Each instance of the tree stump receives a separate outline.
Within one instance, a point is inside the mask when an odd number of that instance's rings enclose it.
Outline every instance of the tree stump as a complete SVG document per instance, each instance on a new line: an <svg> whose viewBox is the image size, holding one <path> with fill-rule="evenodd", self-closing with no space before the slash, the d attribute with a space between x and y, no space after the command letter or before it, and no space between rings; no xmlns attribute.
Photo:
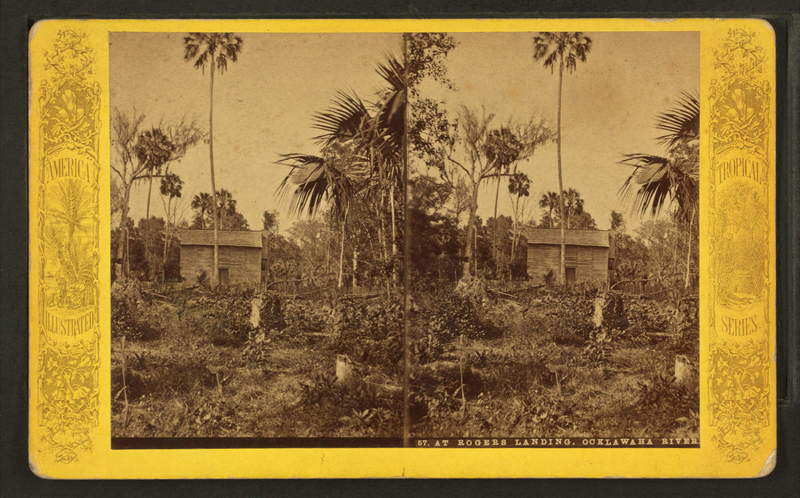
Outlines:
<svg viewBox="0 0 800 498"><path fill-rule="evenodd" d="M604 327L611 329L623 330L627 328L629 324L626 318L623 299L618 293L610 292L596 296L594 303L594 312L593 321L596 328Z"/></svg>
<svg viewBox="0 0 800 498"><path fill-rule="evenodd" d="M337 355L336 364L336 382L343 385L351 385L355 380L355 370L353 362L345 355Z"/></svg>
<svg viewBox="0 0 800 498"><path fill-rule="evenodd" d="M250 322L253 329L258 329L260 325L261 319L261 308L263 304L262 299L258 298L254 298L251 303L251 311Z"/></svg>
<svg viewBox="0 0 800 498"><path fill-rule="evenodd" d="M674 374L676 384L689 388L693 387L697 384L698 376L698 370L696 366L692 364L688 358L684 355L677 355L675 359Z"/></svg>
<svg viewBox="0 0 800 498"><path fill-rule="evenodd" d="M596 329L602 327L603 321L603 309L605 305L605 295L600 294L596 297L594 301L594 309L593 322Z"/></svg>

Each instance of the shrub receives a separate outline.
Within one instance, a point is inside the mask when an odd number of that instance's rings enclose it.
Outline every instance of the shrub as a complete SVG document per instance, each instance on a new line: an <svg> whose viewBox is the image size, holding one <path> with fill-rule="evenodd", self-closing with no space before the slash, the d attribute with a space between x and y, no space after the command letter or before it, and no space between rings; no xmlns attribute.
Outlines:
<svg viewBox="0 0 800 498"><path fill-rule="evenodd" d="M543 292L540 297L532 299L531 304L532 309L541 311L542 322L538 328L550 331L552 340L559 344L565 344L582 345L594 328L593 318L594 308L594 302L593 297L589 297L581 293L573 293L568 290L556 290Z"/></svg>
<svg viewBox="0 0 800 498"><path fill-rule="evenodd" d="M678 353L684 354L695 361L699 360L699 299L697 295L683 297L679 302L677 310L675 310L672 324L674 333L671 346Z"/></svg>
<svg viewBox="0 0 800 498"><path fill-rule="evenodd" d="M625 307L627 311L627 316L629 324L629 330L633 336L649 332L666 332L670 327L674 312L670 307L657 301L638 298L625 298Z"/></svg>
<svg viewBox="0 0 800 498"><path fill-rule="evenodd" d="M261 299L261 305L259 310L260 320L259 328L263 330L281 330L286 327L286 323L283 308L283 299L279 294L269 291L257 293L254 297Z"/></svg>
<svg viewBox="0 0 800 498"><path fill-rule="evenodd" d="M411 405L412 419L417 422L424 417L431 419L447 417L453 412L460 411L462 399L471 400L481 392L483 384L481 376L474 370L467 365L459 367L459 363L444 361L438 361L418 368L412 379L411 393L409 401Z"/></svg>
<svg viewBox="0 0 800 498"><path fill-rule="evenodd" d="M322 307L321 303L314 303L303 300L293 299L295 300L288 300L283 304L284 318L287 328L296 331L322 331L332 326L332 309L326 305Z"/></svg>
<svg viewBox="0 0 800 498"><path fill-rule="evenodd" d="M440 337L429 332L425 336L413 341L410 347L413 361L423 364L432 362L438 360L445 351L445 346Z"/></svg>
<svg viewBox="0 0 800 498"><path fill-rule="evenodd" d="M203 287L207 286L208 282L208 279L207 272L203 269L199 275L197 275L197 282L198 286Z"/></svg>
<svg viewBox="0 0 800 498"><path fill-rule="evenodd" d="M602 323L604 327L621 330L625 330L629 325L626 315L624 300L622 296L618 292L610 291L602 295L603 302L602 311L603 318Z"/></svg>
<svg viewBox="0 0 800 498"><path fill-rule="evenodd" d="M260 328L268 330L274 329L279 330L284 329L286 325L283 312L283 300L280 295L270 291L261 291L251 286L218 287L212 291L200 297L197 302L200 308L204 309L204 317L217 323L211 327L212 341L215 345L226 345L239 346L246 342L253 328L251 319L253 300L259 298L262 302L260 309Z"/></svg>
<svg viewBox="0 0 800 498"><path fill-rule="evenodd" d="M607 355L612 338L612 336L606 330L600 330L591 332L590 335L582 352L583 357L591 363L604 363L607 359Z"/></svg>
<svg viewBox="0 0 800 498"><path fill-rule="evenodd" d="M545 287L549 288L553 287L556 282L555 274L554 273L552 269L549 269L543 276Z"/></svg>
<svg viewBox="0 0 800 498"><path fill-rule="evenodd" d="M374 304L368 304L354 300L340 301L333 313L331 325L334 333L333 346L334 353L348 355L352 360L377 367L386 372L393 374L399 372L399 363L403 354L401 335L403 323L403 308L401 299L384 300Z"/></svg>
<svg viewBox="0 0 800 498"><path fill-rule="evenodd" d="M451 291L446 291L434 296L433 305L423 316L427 332L441 341L450 341L462 333L465 337L475 339L487 337L487 329L482 322L480 316L482 312L481 305L469 297L462 297Z"/></svg>
<svg viewBox="0 0 800 498"><path fill-rule="evenodd" d="M112 285L111 294L111 326L112 338L119 338L123 337L129 340L147 341L157 338L159 334L159 329L151 324L152 312L150 305L143 300L139 282L133 279L118 280Z"/></svg>
<svg viewBox="0 0 800 498"><path fill-rule="evenodd" d="M666 411L673 415L687 413L690 411L698 412L698 403L699 397L697 392L692 393L690 389L676 383L675 378L657 373L653 373L648 381L639 381L639 396L638 403L645 408L654 407L661 411ZM693 390L698 391L699 386Z"/></svg>

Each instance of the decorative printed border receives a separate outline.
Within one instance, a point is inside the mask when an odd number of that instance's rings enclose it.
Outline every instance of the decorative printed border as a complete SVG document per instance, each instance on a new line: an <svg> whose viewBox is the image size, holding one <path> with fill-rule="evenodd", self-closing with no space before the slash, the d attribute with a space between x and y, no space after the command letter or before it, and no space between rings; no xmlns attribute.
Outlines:
<svg viewBox="0 0 800 498"><path fill-rule="evenodd" d="M708 96L710 107L710 179L708 236L710 243L710 272L709 299L710 335L708 373L708 414L713 433L712 441L728 462L741 463L749 460L763 444L762 428L770 425L770 356L769 352L771 267L770 262L770 235L772 229L770 187L772 165L769 144L771 124L771 91L767 51L758 42L756 33L748 28L729 29L727 38L713 53L714 76Z"/></svg>
<svg viewBox="0 0 800 498"><path fill-rule="evenodd" d="M424 477L599 477L611 475L634 477L752 477L766 474L775 464L768 456L775 449L774 276L774 112L774 49L769 26L758 20L680 20L587 19L581 20L299 20L241 21L60 20L39 22L31 31L30 178L30 461L34 473L49 478L91 478ZM108 82L107 35L114 31L338 32L533 31L564 31L578 28L582 31L700 31L701 37L702 166L701 344L702 445L689 449L638 449L635 458L619 458L619 450L608 448L520 451L462 448L456 458L438 449L345 448L169 450L113 451L110 442L109 389L110 371L104 359L110 350L108 332L109 269L106 265L108 245Z"/></svg>
<svg viewBox="0 0 800 498"><path fill-rule="evenodd" d="M78 461L81 454L93 447L93 429L99 425L99 400L100 338L99 315L100 291L99 268L100 227L99 142L101 94L100 84L92 79L96 68L96 52L89 43L86 34L72 29L63 29L43 55L45 78L38 84L39 124L38 192L35 242L38 246L37 276L39 345L37 371L38 403L38 424L44 428L41 440L58 462L67 463Z"/></svg>

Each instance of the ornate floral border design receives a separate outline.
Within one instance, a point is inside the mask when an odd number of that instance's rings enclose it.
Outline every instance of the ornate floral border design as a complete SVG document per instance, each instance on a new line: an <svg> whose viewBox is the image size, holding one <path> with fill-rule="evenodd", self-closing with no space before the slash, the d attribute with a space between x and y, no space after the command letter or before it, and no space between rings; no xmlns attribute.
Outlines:
<svg viewBox="0 0 800 498"><path fill-rule="evenodd" d="M68 463L79 460L80 454L93 448L92 430L99 425L99 378L100 356L99 300L100 186L99 142L101 94L100 84L92 79L96 69L96 52L89 43L86 34L72 29L60 30L50 47L43 54L45 78L38 82L39 127L37 172L34 177L38 184L36 229L32 243L37 244L39 258L34 267L37 277L39 346L36 378L38 423L44 430L41 439L45 448L54 453L56 462Z"/></svg>
<svg viewBox="0 0 800 498"><path fill-rule="evenodd" d="M708 96L710 107L710 179L708 233L710 244L709 326L710 330L708 388L709 395L708 414L712 431L711 440L729 463L747 462L763 444L762 429L770 424L770 356L769 352L770 292L770 178L773 165L769 145L771 122L771 90L767 52L757 41L757 34L748 28L729 29L726 40L714 51L714 75Z"/></svg>

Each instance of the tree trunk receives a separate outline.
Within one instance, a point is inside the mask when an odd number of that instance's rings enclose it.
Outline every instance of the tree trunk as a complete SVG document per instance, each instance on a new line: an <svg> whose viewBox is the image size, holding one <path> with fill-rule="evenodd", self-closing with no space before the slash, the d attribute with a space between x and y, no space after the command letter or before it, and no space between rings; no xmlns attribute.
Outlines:
<svg viewBox="0 0 800 498"><path fill-rule="evenodd" d="M216 286L219 282L219 239L218 235L219 227L219 219L217 195L215 184L214 155L213 152L213 99L215 58L212 53L211 64L210 104L209 121L209 141L210 167L212 190L213 205L212 205L214 221L214 239L213 262L214 266L211 278L211 285Z"/></svg>
<svg viewBox="0 0 800 498"><path fill-rule="evenodd" d="M477 225L474 230L474 272L476 279L478 276L478 266L477 262L478 258L478 242Z"/></svg>
<svg viewBox="0 0 800 498"><path fill-rule="evenodd" d="M511 259L512 265L515 258L515 252L518 235L517 230L518 225L518 221L519 195L514 203L513 208L512 233Z"/></svg>
<svg viewBox="0 0 800 498"><path fill-rule="evenodd" d="M383 174L384 174L382 165L379 169L379 179L381 195L380 198L380 204L378 205L376 213L380 222L379 227L379 234L381 254L381 260L385 260L387 256L386 235L383 209L385 202L385 195ZM374 169L374 148L371 144L370 149L370 170Z"/></svg>
<svg viewBox="0 0 800 498"><path fill-rule="evenodd" d="M395 210L394 185L391 185L390 190L390 205L391 213L392 235L392 255L395 260L398 254L396 225ZM393 282L396 283L398 277L397 272L395 269L393 272Z"/></svg>
<svg viewBox="0 0 800 498"><path fill-rule="evenodd" d="M562 104L563 62L563 53L560 60L559 83L558 108L557 129L558 127L557 153L558 176L559 182L559 201L561 224L560 222L561 232L560 265L560 283L565 284L566 280L565 249L565 216L563 191L561 141L562 143L561 132Z"/></svg>
<svg viewBox="0 0 800 498"><path fill-rule="evenodd" d="M411 420L410 401L411 394L410 331L410 322L407 318L410 314L411 307L410 290L409 244L405 243L404 248L403 282L404 298L404 314L403 353L403 434L404 447L410 447ZM409 198L408 185L409 168L408 159L408 105L404 106L402 143L403 153L403 202L407 203ZM408 33L403 33L403 82L406 92L406 100L408 89L408 69L409 65L408 56ZM410 218L407 212L404 218L404 232L407 242L410 236Z"/></svg>
<svg viewBox="0 0 800 498"><path fill-rule="evenodd" d="M465 256L466 260L464 268L464 277L467 278L472 276L473 271L477 268L476 259L476 255L477 243L473 249L473 242L477 236L475 224L476 220L478 186L474 185L469 207L469 215L465 240Z"/></svg>
<svg viewBox="0 0 800 498"><path fill-rule="evenodd" d="M128 273L126 264L125 263L128 257L128 253L126 249L126 244L128 236L128 229L127 227L130 195L132 184L128 184L124 186L123 206L121 210L120 231L118 240L117 257L120 261L120 266L123 276L127 277Z"/></svg>
<svg viewBox="0 0 800 498"><path fill-rule="evenodd" d="M496 273L499 265L498 258L498 231L499 225L497 215L498 208L499 194L501 178L499 175L500 171L498 170L497 184L496 191L496 196L494 208L494 220L495 224L493 232L493 258L495 262L495 271Z"/></svg>
<svg viewBox="0 0 800 498"><path fill-rule="evenodd" d="M566 229L570 229L571 228L570 223L570 214L572 210L572 209L570 206L569 208L565 207L566 215Z"/></svg>
<svg viewBox="0 0 800 498"><path fill-rule="evenodd" d="M162 273L162 280L166 279L165 278L167 259L168 246L170 234L170 215L171 201L172 197L170 195L168 198L166 217L165 224L165 236L163 256Z"/></svg>
<svg viewBox="0 0 800 498"><path fill-rule="evenodd" d="M343 286L343 269L344 253L345 231L346 220L342 220L341 234L341 238L340 257L339 264L338 287L341 290Z"/></svg>
<svg viewBox="0 0 800 498"><path fill-rule="evenodd" d="M150 220L149 210L150 206L150 201L152 189L152 181L153 179L151 170L148 176L149 176L149 186L147 202L146 211L146 219L149 226ZM150 254L150 250L149 246L150 242L150 238L146 236L144 240L145 244L145 254L149 256ZM155 278L155 274L149 271L148 272L153 278ZM148 261L148 269L150 265Z"/></svg>
<svg viewBox="0 0 800 498"><path fill-rule="evenodd" d="M694 219L694 209L691 214L689 227L688 234L688 242L687 261L687 265L685 279L685 290L688 290L690 286L690 265L691 261L692 241L692 231Z"/></svg>
<svg viewBox="0 0 800 498"><path fill-rule="evenodd" d="M128 184L124 186L124 192L123 205L121 211L121 215L119 240L117 252L117 259L122 260L126 255L124 248L125 236L127 230L127 226L130 194L132 185Z"/></svg>
<svg viewBox="0 0 800 498"><path fill-rule="evenodd" d="M153 176L152 175L152 171L151 171L148 176L149 176L149 183L148 194L146 210L146 215L145 220L146 218L149 222L150 215L149 217L151 199L152 187Z"/></svg>

